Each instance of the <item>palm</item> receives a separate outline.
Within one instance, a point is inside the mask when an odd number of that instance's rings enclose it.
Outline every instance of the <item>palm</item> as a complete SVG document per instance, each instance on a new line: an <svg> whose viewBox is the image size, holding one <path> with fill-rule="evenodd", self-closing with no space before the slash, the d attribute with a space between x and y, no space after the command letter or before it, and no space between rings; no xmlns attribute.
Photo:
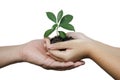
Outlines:
<svg viewBox="0 0 120 80"><path fill-rule="evenodd" d="M56 61L52 58L47 55L47 50L44 46L45 42L44 40L34 40L24 45L24 47L22 53L24 61L26 61L34 64L39 65L45 68L50 69L48 68L53 69L65 69L69 67L71 68L72 67L73 68L78 66L82 64L81 62L77 62L80 64L74 63L73 65L73 62L62 62Z"/></svg>
<svg viewBox="0 0 120 80"><path fill-rule="evenodd" d="M47 51L44 46L44 41L42 40L35 40L33 41L32 41L26 44L26 45L23 50L23 52L24 60L29 62L32 63L39 65L43 65L44 62L49 62L46 60L50 59L48 60L53 60L48 56L46 55Z"/></svg>

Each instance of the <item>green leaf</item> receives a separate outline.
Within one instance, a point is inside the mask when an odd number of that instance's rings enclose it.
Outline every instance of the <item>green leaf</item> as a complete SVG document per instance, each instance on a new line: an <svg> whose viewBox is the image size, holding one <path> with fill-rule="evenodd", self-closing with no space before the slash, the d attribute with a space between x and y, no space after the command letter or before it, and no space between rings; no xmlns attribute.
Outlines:
<svg viewBox="0 0 120 80"><path fill-rule="evenodd" d="M66 39L66 33L62 31L59 31L59 36L64 39L65 37Z"/></svg>
<svg viewBox="0 0 120 80"><path fill-rule="evenodd" d="M59 22L63 15L63 10L61 10L60 12L59 10L57 17L57 21Z"/></svg>
<svg viewBox="0 0 120 80"><path fill-rule="evenodd" d="M66 24L61 24L60 26L65 29L73 31L75 31L74 26L70 24L64 23Z"/></svg>
<svg viewBox="0 0 120 80"><path fill-rule="evenodd" d="M71 20L72 22L73 16L71 15L65 15L61 20L60 24L69 23Z"/></svg>
<svg viewBox="0 0 120 80"><path fill-rule="evenodd" d="M47 37L56 29L57 25L58 24L54 24L52 27L52 29L49 29L44 33L44 37Z"/></svg>
<svg viewBox="0 0 120 80"><path fill-rule="evenodd" d="M52 27L53 30L55 30L58 25L56 24L55 23Z"/></svg>
<svg viewBox="0 0 120 80"><path fill-rule="evenodd" d="M49 29L45 32L44 37L48 37L54 30L53 29Z"/></svg>
<svg viewBox="0 0 120 80"><path fill-rule="evenodd" d="M48 18L54 22L56 23L56 18L54 14L55 13L50 12L46 12Z"/></svg>

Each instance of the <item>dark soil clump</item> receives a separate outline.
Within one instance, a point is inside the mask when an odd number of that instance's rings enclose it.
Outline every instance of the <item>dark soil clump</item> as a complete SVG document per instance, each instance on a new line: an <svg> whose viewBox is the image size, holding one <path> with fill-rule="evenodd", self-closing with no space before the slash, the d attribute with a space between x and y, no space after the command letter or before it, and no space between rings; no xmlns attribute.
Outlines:
<svg viewBox="0 0 120 80"><path fill-rule="evenodd" d="M64 39L59 36L55 36L54 38L51 38L50 42L51 40L51 45L53 43L66 41L74 39L72 37L68 37L64 38Z"/></svg>

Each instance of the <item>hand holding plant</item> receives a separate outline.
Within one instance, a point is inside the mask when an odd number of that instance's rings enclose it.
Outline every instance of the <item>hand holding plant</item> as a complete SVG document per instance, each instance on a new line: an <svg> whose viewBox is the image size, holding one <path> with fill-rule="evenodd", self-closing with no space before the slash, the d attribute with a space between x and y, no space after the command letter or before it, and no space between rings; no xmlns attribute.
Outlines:
<svg viewBox="0 0 120 80"><path fill-rule="evenodd" d="M46 38L47 43L47 47L48 47L50 53L49 54L50 56L57 60L62 61L78 61L89 56L91 51L89 50L91 50L91 46L92 40L86 36L80 33L74 32L70 33L67 33L67 36L75 38L74 40L73 40L62 42L51 44L50 45L50 41L47 39ZM59 50L62 49L67 49L63 51L61 51Z"/></svg>

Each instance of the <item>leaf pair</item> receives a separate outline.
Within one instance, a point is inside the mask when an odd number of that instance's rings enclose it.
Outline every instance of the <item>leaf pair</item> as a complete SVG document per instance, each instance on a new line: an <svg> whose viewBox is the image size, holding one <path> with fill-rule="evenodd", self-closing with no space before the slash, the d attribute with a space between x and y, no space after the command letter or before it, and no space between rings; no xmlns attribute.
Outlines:
<svg viewBox="0 0 120 80"><path fill-rule="evenodd" d="M60 10L58 14L56 19L56 16L51 12L46 12L48 18L54 22L54 23L58 23L62 17L63 15L63 11L61 9L61 12Z"/></svg>
<svg viewBox="0 0 120 80"><path fill-rule="evenodd" d="M60 23L60 26L65 29L75 31L74 27L70 24L68 24L72 21L73 17L72 15L65 15L62 19Z"/></svg>

